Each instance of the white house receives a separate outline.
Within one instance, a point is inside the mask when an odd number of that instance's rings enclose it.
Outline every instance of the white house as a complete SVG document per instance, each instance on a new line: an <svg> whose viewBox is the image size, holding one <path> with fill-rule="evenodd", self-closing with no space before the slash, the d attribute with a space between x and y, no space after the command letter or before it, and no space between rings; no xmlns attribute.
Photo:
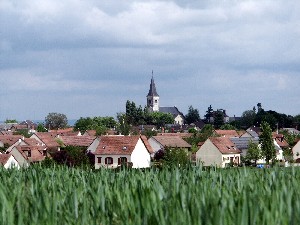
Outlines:
<svg viewBox="0 0 300 225"><path fill-rule="evenodd" d="M293 155L293 157L294 161L299 162L300 162L300 139L292 149Z"/></svg>
<svg viewBox="0 0 300 225"><path fill-rule="evenodd" d="M190 150L191 146L190 144L189 144L178 135L169 135L167 134L165 135L152 136L152 137L148 139L148 141L152 148L153 149L153 153L155 153L160 150L166 148L164 147L179 148Z"/></svg>
<svg viewBox="0 0 300 225"><path fill-rule="evenodd" d="M10 152L10 154L14 156L14 157L18 162L21 168L22 167L28 167L31 163L35 163L40 162L45 159L46 155L47 157L47 152L45 146L34 146L20 145L12 148L12 149Z"/></svg>
<svg viewBox="0 0 300 225"><path fill-rule="evenodd" d="M122 136L118 135L116 136L102 136L95 140L91 145L94 146L97 142L99 143L96 149L89 147L89 151L95 155L95 169L99 169L101 167L111 168L115 168L119 166L124 163L127 164L132 164L132 168L145 168L150 167L152 149L147 140L145 136Z"/></svg>
<svg viewBox="0 0 300 225"><path fill-rule="evenodd" d="M227 165L231 163L236 164L236 165L240 164L240 156L241 150L237 149L233 142L228 138L226 137L210 137L210 138L206 140L196 153L196 161L199 163L203 163L204 166L216 166L224 168Z"/></svg>
<svg viewBox="0 0 300 225"><path fill-rule="evenodd" d="M1 164L4 168L8 169L9 168L17 168L19 169L20 167L18 162L14 157L13 155L9 154L0 154L0 166Z"/></svg>

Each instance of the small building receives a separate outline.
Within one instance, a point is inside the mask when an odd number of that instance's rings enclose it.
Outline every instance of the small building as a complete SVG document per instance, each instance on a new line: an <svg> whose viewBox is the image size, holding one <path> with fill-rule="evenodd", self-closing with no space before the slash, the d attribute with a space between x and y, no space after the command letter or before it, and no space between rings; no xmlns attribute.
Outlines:
<svg viewBox="0 0 300 225"><path fill-rule="evenodd" d="M12 168L20 168L18 161L15 159L13 155L9 154L0 154L0 165L1 165L5 168L7 169Z"/></svg>
<svg viewBox="0 0 300 225"><path fill-rule="evenodd" d="M293 160L298 163L300 163L300 140L298 140L298 141L294 147L292 148L293 156Z"/></svg>
<svg viewBox="0 0 300 225"><path fill-rule="evenodd" d="M151 155L153 151L147 140L146 136L123 136L117 135L115 136L102 136L96 139L91 145L95 145L95 143L99 143L96 149L89 148L91 153L95 154L95 169L98 169L102 167L109 168L117 168L123 164L127 164L132 166L132 168L145 168L150 167Z"/></svg>
<svg viewBox="0 0 300 225"><path fill-rule="evenodd" d="M188 151L190 150L192 146L184 140L182 138L179 133L177 136L174 132L174 134L164 134L156 136L152 136L152 137L148 139L149 143L151 146L154 152L154 153L167 147L174 148L180 148L185 149Z"/></svg>
<svg viewBox="0 0 300 225"><path fill-rule="evenodd" d="M240 165L240 154L241 152L228 137L210 137L210 138L206 140L196 153L196 159L198 163L203 163L204 166L216 166L224 168L225 167L230 164Z"/></svg>
<svg viewBox="0 0 300 225"><path fill-rule="evenodd" d="M14 156L14 157L18 162L21 168L22 167L27 167L31 164L33 163L37 163L43 161L47 155L47 150L46 152L45 146L30 146L24 145L26 146L16 146L11 149L10 154Z"/></svg>

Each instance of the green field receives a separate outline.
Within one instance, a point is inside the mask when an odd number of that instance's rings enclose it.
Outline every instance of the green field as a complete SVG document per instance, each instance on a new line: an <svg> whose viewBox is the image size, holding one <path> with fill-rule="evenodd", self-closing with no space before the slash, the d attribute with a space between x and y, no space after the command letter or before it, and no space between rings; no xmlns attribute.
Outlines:
<svg viewBox="0 0 300 225"><path fill-rule="evenodd" d="M204 171L199 168L181 169L148 170L144 171L136 170L115 171L109 170L90 171L60 167L52 169L45 169L37 167L21 170L10 170L0 169L0 224L37 224L41 225L50 224L132 224L136 225L143 224L210 224L223 225L264 224L268 225L275 224L300 224L300 169L296 168L248 169L244 168L234 169L212 169L208 171Z"/></svg>

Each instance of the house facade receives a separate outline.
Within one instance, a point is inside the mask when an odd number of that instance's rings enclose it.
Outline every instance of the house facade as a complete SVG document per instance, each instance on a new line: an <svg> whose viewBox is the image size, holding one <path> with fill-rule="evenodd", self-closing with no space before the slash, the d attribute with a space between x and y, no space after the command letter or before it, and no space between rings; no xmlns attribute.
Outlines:
<svg viewBox="0 0 300 225"><path fill-rule="evenodd" d="M186 150L189 151L191 147L191 145L186 142L186 141L182 139L180 135L171 135L165 134L167 135L161 134L163 135L153 136L147 140L151 146L153 150L153 154L160 150L161 150L167 147L174 148L181 148Z"/></svg>
<svg viewBox="0 0 300 225"><path fill-rule="evenodd" d="M91 145L95 146L97 142L99 143L95 150L89 147L91 153L93 153L95 157L95 169L98 169L102 167L107 168L117 168L123 164L127 164L132 166L132 168L146 168L150 167L151 159L151 154L153 151L147 140L145 136L122 136L118 135L116 136L102 136L95 140Z"/></svg>
<svg viewBox="0 0 300 225"><path fill-rule="evenodd" d="M1 164L4 168L8 169L11 168L15 168L19 169L20 167L18 162L13 155L9 154L0 154L0 166Z"/></svg>
<svg viewBox="0 0 300 225"><path fill-rule="evenodd" d="M204 142L196 153L196 161L203 164L203 166L217 166L223 168L230 164L234 164L239 165L240 163L240 154L241 152L228 137L211 137Z"/></svg>

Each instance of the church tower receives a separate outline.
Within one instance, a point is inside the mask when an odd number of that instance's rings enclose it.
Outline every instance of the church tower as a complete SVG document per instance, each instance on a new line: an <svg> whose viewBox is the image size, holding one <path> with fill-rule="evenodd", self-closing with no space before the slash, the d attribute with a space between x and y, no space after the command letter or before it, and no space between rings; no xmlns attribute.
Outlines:
<svg viewBox="0 0 300 225"><path fill-rule="evenodd" d="M147 106L149 110L149 111L156 112L154 111L159 111L159 95L157 93L153 76L153 70L152 72L152 76L151 80L150 87L147 97Z"/></svg>

